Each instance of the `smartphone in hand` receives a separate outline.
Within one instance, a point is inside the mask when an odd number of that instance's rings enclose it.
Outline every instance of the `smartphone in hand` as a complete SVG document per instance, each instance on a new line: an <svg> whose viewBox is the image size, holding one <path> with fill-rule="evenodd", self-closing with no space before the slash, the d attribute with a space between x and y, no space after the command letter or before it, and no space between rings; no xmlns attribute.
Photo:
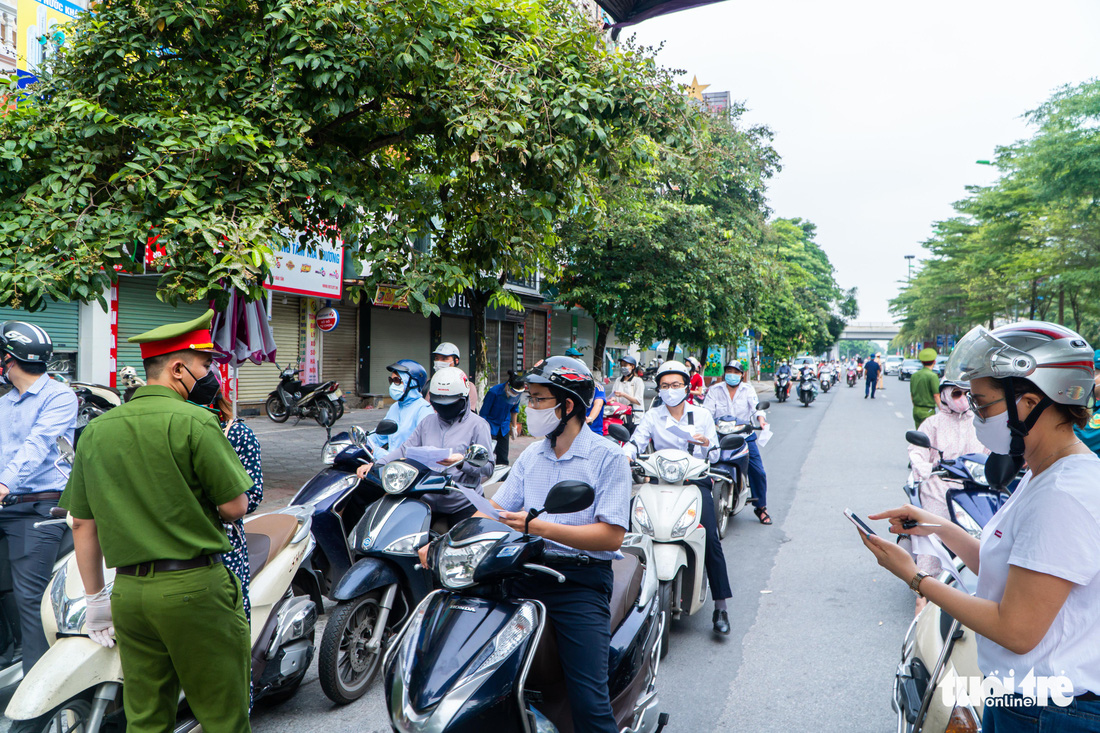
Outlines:
<svg viewBox="0 0 1100 733"><path fill-rule="evenodd" d="M876 534L862 519L857 516L849 509L845 509L844 514L860 531L869 536L875 536Z"/></svg>

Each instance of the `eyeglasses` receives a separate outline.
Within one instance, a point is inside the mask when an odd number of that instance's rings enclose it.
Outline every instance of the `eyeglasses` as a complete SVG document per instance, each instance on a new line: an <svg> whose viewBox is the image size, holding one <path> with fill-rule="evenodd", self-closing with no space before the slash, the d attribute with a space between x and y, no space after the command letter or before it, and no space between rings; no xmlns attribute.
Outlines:
<svg viewBox="0 0 1100 733"><path fill-rule="evenodd" d="M675 383L664 383L659 385L659 389L677 389L684 388L686 385L682 382Z"/></svg>
<svg viewBox="0 0 1100 733"><path fill-rule="evenodd" d="M553 396L547 397L540 397L528 396L528 403L536 406L535 409L541 409L536 407L544 402L556 402L557 398Z"/></svg>
<svg viewBox="0 0 1100 733"><path fill-rule="evenodd" d="M1004 402L1006 398L1003 397L999 399L983 404L978 404L971 393L966 393L967 400L970 407L981 422L985 422L986 416L981 412L985 409L1000 402Z"/></svg>

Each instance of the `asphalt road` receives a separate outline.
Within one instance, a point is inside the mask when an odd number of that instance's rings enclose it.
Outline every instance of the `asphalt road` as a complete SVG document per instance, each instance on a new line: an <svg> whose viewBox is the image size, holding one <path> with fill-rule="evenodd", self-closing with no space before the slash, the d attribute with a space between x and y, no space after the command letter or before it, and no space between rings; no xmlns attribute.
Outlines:
<svg viewBox="0 0 1100 733"><path fill-rule="evenodd" d="M862 386L851 390L842 384L806 409L795 403L773 404L769 415L776 435L762 452L769 477L769 509L776 523L768 527L759 524L749 509L733 519L724 546L735 596L730 601L732 633L723 639L711 632L711 603L695 616L682 619L673 625L671 651L660 668L659 691L663 709L672 715L668 731L740 731L753 732L820 731L865 732L894 730L889 694L902 638L913 613L913 595L905 586L877 566L842 513L847 506L860 515L900 504L906 469L904 432L910 425L908 390L892 379L874 401L863 399ZM260 703L253 715L253 730L262 733L289 731L334 733L390 730L381 689L376 686L361 701L342 707L331 704L319 689L315 661L305 683L292 701L273 707Z"/></svg>

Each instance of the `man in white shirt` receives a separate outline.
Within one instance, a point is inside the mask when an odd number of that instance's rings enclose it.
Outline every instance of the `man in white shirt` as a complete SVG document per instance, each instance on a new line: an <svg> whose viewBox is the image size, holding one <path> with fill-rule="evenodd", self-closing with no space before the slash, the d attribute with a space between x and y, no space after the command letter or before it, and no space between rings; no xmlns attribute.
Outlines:
<svg viewBox="0 0 1100 733"><path fill-rule="evenodd" d="M656 377L662 404L645 414L626 447L632 457L651 443L656 450L669 449L683 450L697 457L715 461L719 455L718 451L710 452L710 448L717 445L718 440L713 417L704 407L686 403L690 378L689 369L678 361L667 361L659 368ZM726 600L732 596L724 554L716 523L711 478L693 481L701 491L700 521L706 530L706 570L712 597L716 600L712 626L717 633L730 634ZM692 434L691 441L670 430L675 426Z"/></svg>
<svg viewBox="0 0 1100 733"><path fill-rule="evenodd" d="M619 360L620 376L613 381L610 387L609 394L612 400L630 405L633 409L635 424L640 420L645 410L644 398L645 390L644 380L636 375L637 362L635 358L630 356L625 356Z"/></svg>

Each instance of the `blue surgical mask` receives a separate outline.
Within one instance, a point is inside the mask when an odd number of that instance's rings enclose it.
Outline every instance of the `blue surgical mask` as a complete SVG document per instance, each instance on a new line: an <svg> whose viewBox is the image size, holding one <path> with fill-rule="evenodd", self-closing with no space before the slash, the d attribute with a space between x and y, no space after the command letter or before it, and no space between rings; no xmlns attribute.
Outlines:
<svg viewBox="0 0 1100 733"><path fill-rule="evenodd" d="M724 374L724 380L726 384L732 387L736 387L741 383L742 379L740 374L733 373L731 374Z"/></svg>
<svg viewBox="0 0 1100 733"><path fill-rule="evenodd" d="M406 388L405 384L395 384L391 383L389 387L389 396L396 401L400 402L404 396Z"/></svg>

